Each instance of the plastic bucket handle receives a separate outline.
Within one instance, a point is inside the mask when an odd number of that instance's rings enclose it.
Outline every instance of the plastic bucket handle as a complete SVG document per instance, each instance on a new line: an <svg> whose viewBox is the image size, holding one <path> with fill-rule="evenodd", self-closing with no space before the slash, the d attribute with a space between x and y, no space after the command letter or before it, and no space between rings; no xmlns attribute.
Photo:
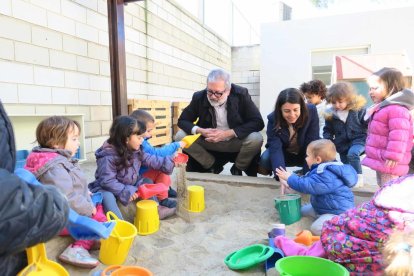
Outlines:
<svg viewBox="0 0 414 276"><path fill-rule="evenodd" d="M116 214L111 211L108 211L106 215L106 216L109 222L111 220L115 220L116 222L120 220L116 215ZM121 243L126 239L122 237L121 237L117 231L116 230L116 226L115 226L112 231L115 233L115 237L113 238L117 238L120 242Z"/></svg>
<svg viewBox="0 0 414 276"><path fill-rule="evenodd" d="M103 270L100 276L104 276L111 275L112 272L122 267L121 265L112 265L110 266L109 266Z"/></svg>

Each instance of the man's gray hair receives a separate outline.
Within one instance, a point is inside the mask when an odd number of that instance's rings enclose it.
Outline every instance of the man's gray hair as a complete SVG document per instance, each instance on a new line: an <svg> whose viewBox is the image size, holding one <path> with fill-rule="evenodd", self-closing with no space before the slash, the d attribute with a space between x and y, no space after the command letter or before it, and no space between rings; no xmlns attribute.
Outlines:
<svg viewBox="0 0 414 276"><path fill-rule="evenodd" d="M226 89L231 89L230 74L224 70L222 69L214 69L208 74L207 79L207 84L211 82L216 82L220 80L224 81Z"/></svg>

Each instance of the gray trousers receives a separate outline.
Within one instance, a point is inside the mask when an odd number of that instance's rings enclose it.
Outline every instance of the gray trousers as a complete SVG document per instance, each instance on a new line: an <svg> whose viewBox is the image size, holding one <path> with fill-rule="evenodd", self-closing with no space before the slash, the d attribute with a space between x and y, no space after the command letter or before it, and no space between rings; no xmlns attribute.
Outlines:
<svg viewBox="0 0 414 276"><path fill-rule="evenodd" d="M246 170L255 156L260 153L263 140L262 135L258 132L253 132L243 139L233 138L229 140L215 143L205 141L204 137L202 136L193 143L190 148L185 149L183 150L199 163L206 169L211 168L215 162L214 156L207 151L209 150L219 152L239 152L235 161L236 167L241 170ZM180 129L175 136L175 141L181 141L187 134Z"/></svg>
<svg viewBox="0 0 414 276"><path fill-rule="evenodd" d="M304 216L312 217L312 218L316 219L312 224L310 229L313 234L319 236L321 235L322 227L324 222L331 219L331 218L335 216L334 214L326 214L320 215L316 213L311 204L307 204L301 207L301 215Z"/></svg>

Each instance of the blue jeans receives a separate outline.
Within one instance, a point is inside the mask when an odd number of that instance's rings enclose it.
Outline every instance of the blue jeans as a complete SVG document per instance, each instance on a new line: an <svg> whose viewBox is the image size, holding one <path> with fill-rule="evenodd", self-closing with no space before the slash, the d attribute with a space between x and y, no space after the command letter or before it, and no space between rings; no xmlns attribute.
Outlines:
<svg viewBox="0 0 414 276"><path fill-rule="evenodd" d="M345 164L349 164L356 170L357 174L362 174L362 169L360 159L360 155L365 152L365 147L364 145L356 144L357 145L352 145L348 150L347 152L341 153L340 152L340 157L341 161Z"/></svg>
<svg viewBox="0 0 414 276"><path fill-rule="evenodd" d="M305 156L301 155L297 155L287 152L283 152L285 161L285 166L288 167L295 166L302 167L304 175L309 169L305 164ZM266 169L270 171L272 171L272 166L271 161L270 150L266 149L260 157L259 166Z"/></svg>
<svg viewBox="0 0 414 276"><path fill-rule="evenodd" d="M102 202L105 214L110 211L114 213L119 219L123 220L123 217L121 212L117 204L117 201L115 196L112 192L104 190L100 190L100 193L101 191L103 197L103 201ZM144 178L141 184L153 184L153 180L146 178Z"/></svg>
<svg viewBox="0 0 414 276"><path fill-rule="evenodd" d="M110 211L114 213L119 219L123 220L123 217L117 204L116 198L114 194L111 192L102 190L101 192L103 196L103 205L105 213L105 214Z"/></svg>

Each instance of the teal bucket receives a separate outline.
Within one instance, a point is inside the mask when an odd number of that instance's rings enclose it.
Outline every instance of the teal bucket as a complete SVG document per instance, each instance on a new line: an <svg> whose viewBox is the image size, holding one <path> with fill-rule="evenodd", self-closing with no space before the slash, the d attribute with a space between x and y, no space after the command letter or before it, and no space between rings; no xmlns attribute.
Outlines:
<svg viewBox="0 0 414 276"><path fill-rule="evenodd" d="M276 263L275 268L279 272L281 276L319 276L323 275L342 276L349 276L350 274L347 269L339 264L333 262L327 259L320 258L316 257L306 256L291 256L279 259Z"/></svg>
<svg viewBox="0 0 414 276"><path fill-rule="evenodd" d="M278 210L281 222L287 225L289 225L298 221L301 219L301 199L300 195L294 194L287 194L285 195L279 196L275 198L275 208Z"/></svg>

